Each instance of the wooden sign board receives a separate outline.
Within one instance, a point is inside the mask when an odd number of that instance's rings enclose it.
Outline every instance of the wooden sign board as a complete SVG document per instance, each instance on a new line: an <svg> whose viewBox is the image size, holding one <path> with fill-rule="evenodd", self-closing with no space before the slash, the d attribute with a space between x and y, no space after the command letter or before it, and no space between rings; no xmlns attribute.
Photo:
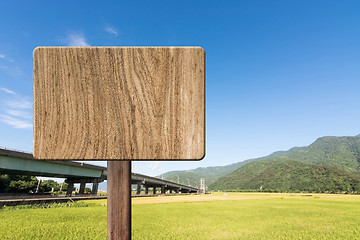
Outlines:
<svg viewBox="0 0 360 240"><path fill-rule="evenodd" d="M199 47L39 47L34 50L33 62L34 132L33 153L35 158L49 160L54 159L73 160L77 159L90 160L201 160L205 153L205 51Z"/></svg>

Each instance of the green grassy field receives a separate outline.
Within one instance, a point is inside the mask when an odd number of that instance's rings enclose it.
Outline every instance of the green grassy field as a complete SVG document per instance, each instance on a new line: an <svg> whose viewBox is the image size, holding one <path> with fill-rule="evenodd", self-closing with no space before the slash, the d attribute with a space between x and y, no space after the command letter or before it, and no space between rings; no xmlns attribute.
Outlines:
<svg viewBox="0 0 360 240"><path fill-rule="evenodd" d="M141 198L133 199L132 239L360 239L360 196L348 195L319 195L282 194L248 193L217 193L212 195L159 197L155 198ZM93 200L86 203L96 203L86 207L71 207L67 208L0 210L0 239L106 239L106 200Z"/></svg>

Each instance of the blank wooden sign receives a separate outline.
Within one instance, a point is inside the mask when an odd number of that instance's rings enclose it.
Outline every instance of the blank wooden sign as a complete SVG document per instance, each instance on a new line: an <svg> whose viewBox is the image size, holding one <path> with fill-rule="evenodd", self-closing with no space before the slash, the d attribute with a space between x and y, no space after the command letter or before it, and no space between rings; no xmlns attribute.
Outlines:
<svg viewBox="0 0 360 240"><path fill-rule="evenodd" d="M74 159L95 160L183 160L188 159L199 160L205 156L205 51L199 47L39 47L34 50L34 77L33 81L34 101L34 140L33 153L35 158L44 159L59 159L70 160Z"/></svg>

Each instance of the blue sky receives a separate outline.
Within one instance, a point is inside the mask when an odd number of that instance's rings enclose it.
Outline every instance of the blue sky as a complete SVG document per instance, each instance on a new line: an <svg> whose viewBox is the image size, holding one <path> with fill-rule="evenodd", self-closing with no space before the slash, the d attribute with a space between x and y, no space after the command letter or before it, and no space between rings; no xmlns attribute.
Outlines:
<svg viewBox="0 0 360 240"><path fill-rule="evenodd" d="M0 8L0 146L32 152L32 50L38 46L202 46L206 52L206 158L199 162L133 162L133 167L142 174L155 175L171 170L177 170L208 166L224 165L266 155L279 150L286 150L292 147L309 145L319 137L327 135L339 136L360 134L360 94L360 3L356 1L276 1L101 1L59 1L50 3L46 1L4 1Z"/></svg>

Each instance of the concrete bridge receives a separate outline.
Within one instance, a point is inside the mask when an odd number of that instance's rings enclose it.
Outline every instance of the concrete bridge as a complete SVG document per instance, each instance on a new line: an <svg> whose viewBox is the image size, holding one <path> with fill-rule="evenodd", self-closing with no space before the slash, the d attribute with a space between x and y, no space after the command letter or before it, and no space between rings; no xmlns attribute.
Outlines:
<svg viewBox="0 0 360 240"><path fill-rule="evenodd" d="M131 183L137 185L137 189L136 194L140 194L141 192L141 188L143 185L145 192L145 194L149 194L149 188L152 188L153 193L151 194L156 194L157 188L160 188L160 192L161 194L165 194L166 192L173 193L180 193L178 192L185 193L198 193L200 189L194 188L196 187L188 186L183 184L177 183L171 181L148 176L140 174L132 173L131 179Z"/></svg>
<svg viewBox="0 0 360 240"><path fill-rule="evenodd" d="M68 184L67 195L71 194L73 187L75 183L80 183L79 193L84 194L85 187L86 183L93 183L92 194L97 194L99 183L107 179L107 168L83 163L68 161L47 161L34 159L32 154L0 148L0 173L37 176L64 178ZM131 184L136 184L137 188L137 194L140 194L143 186L145 194L149 194L149 188L152 188L152 193L157 195L157 189L159 188L161 194L170 193L195 193L200 191L197 188L161 179L140 174L132 173L131 180Z"/></svg>

